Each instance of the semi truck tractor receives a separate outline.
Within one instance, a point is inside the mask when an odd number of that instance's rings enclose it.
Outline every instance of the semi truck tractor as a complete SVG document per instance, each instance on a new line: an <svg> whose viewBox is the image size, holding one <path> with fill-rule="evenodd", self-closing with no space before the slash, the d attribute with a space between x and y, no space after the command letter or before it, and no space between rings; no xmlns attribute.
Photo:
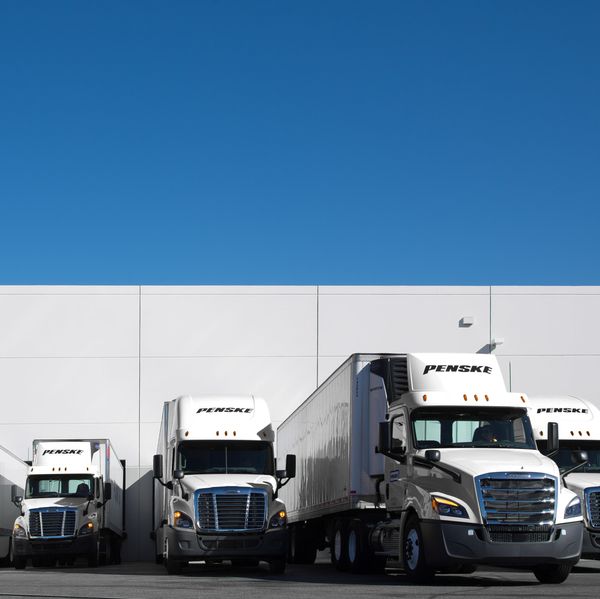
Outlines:
<svg viewBox="0 0 600 599"><path fill-rule="evenodd" d="M14 524L12 535L14 567L23 570L30 559L33 566L50 566L56 564L73 564L76 558L83 557L91 568L101 564L120 563L122 541L125 537L125 462L120 460L108 439L54 440L33 440L33 459L27 475L24 495L14 495L13 501L21 511Z"/></svg>
<svg viewBox="0 0 600 599"><path fill-rule="evenodd" d="M317 549L331 548L331 560L338 569L357 572L384 567L386 560L398 560L409 579L423 582L438 572L472 572L480 564L530 569L542 583L564 582L580 555L583 529L580 498L562 484L557 464L537 450L527 410L527 395L507 392L496 357L482 354L356 354L349 357L313 394L278 427L278 452L297 455L297 477L280 492L287 506L290 531L289 560L306 564L314 561ZM550 429L552 445L557 443L555 424Z"/></svg>
<svg viewBox="0 0 600 599"><path fill-rule="evenodd" d="M562 476L565 486L577 494L581 501L585 528L583 539L582 557L600 560L600 410L589 401L571 396L557 396L543 397L530 397L529 404L530 418L533 424L533 431L539 448L542 452L547 453L547 426L550 421L557 421L560 449L549 456L556 461ZM578 460L573 460L574 452L584 451L587 455L587 461L578 464Z"/></svg>
<svg viewBox="0 0 600 599"><path fill-rule="evenodd" d="M28 465L2 446L0 446L0 563L7 565L12 564L12 532L15 519L19 514L19 510L12 502L12 496L23 493L27 473Z"/></svg>
<svg viewBox="0 0 600 599"><path fill-rule="evenodd" d="M294 476L295 456L287 456L285 470L276 471L273 446L274 434L267 405L263 399L251 396L219 397L198 397L184 396L165 403L153 467L155 480L153 533L157 562L163 562L169 574L176 574L191 561L211 562L229 560L235 565L258 565L260 561L267 561L271 573L280 574L285 570L287 549L287 517L285 505L278 496L280 488Z"/></svg>

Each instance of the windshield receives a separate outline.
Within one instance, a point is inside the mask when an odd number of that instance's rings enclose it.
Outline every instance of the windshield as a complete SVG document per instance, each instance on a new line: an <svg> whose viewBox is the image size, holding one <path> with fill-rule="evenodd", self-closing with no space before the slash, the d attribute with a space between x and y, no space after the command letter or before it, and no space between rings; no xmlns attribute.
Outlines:
<svg viewBox="0 0 600 599"><path fill-rule="evenodd" d="M92 476L76 475L41 475L37 476L29 476L27 481L25 498L60 497L81 497L85 498L94 493L94 480Z"/></svg>
<svg viewBox="0 0 600 599"><path fill-rule="evenodd" d="M274 475L274 463L271 443L259 441L191 441L179 443L177 457L177 468L182 470L187 474L257 474Z"/></svg>
<svg viewBox="0 0 600 599"><path fill-rule="evenodd" d="M596 441L568 441L560 440L560 448L557 454L550 456L557 464L561 472L563 472L577 465L572 459L572 452L579 450L587 451L588 456L588 462L584 464L575 471L579 473L585 472L594 473L600 473L600 442Z"/></svg>
<svg viewBox="0 0 600 599"><path fill-rule="evenodd" d="M515 408L493 408L489 407L460 409L453 407L451 408L421 408L414 411L411 416L414 441L417 449L463 447L485 448L508 448L531 449L536 448L529 420L525 409Z"/></svg>

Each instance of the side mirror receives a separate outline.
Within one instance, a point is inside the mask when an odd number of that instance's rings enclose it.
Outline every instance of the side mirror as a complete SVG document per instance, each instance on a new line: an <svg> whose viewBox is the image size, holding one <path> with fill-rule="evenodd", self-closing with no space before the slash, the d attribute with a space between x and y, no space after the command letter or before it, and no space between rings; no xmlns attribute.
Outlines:
<svg viewBox="0 0 600 599"><path fill-rule="evenodd" d="M376 453L386 454L390 454L391 450L391 430L390 423L387 421L379 423L379 434L378 445L376 449Z"/></svg>
<svg viewBox="0 0 600 599"><path fill-rule="evenodd" d="M20 493L20 489L17 485L13 484L12 486L11 484L11 500L13 504L18 507L22 503L23 499L23 497Z"/></svg>
<svg viewBox="0 0 600 599"><path fill-rule="evenodd" d="M294 478L296 475L296 455L292 454L288 454L286 457L286 463L285 474L287 478Z"/></svg>
<svg viewBox="0 0 600 599"><path fill-rule="evenodd" d="M550 455L557 452L559 449L559 441L558 424L555 422L549 422L547 432L547 445L546 454Z"/></svg>
<svg viewBox="0 0 600 599"><path fill-rule="evenodd" d="M159 454L153 456L153 477L159 480L163 478L163 456Z"/></svg>
<svg viewBox="0 0 600 599"><path fill-rule="evenodd" d="M109 481L104 483L103 495L104 503L112 498L112 485Z"/></svg>
<svg viewBox="0 0 600 599"><path fill-rule="evenodd" d="M425 451L425 459L431 462L439 462L441 459L441 454L439 450L433 449L429 449Z"/></svg>
<svg viewBox="0 0 600 599"><path fill-rule="evenodd" d="M184 478L185 475L183 470L178 470L175 470L173 474L173 478L176 480L180 480Z"/></svg>

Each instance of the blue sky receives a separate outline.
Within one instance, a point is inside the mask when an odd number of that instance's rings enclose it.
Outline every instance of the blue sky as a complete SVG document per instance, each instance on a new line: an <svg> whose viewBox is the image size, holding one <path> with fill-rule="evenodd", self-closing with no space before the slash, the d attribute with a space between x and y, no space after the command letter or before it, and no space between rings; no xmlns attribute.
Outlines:
<svg viewBox="0 0 600 599"><path fill-rule="evenodd" d="M0 5L0 284L600 284L598 237L600 173L600 2L535 1L403 2L302 1L26 2L4 0Z"/></svg>

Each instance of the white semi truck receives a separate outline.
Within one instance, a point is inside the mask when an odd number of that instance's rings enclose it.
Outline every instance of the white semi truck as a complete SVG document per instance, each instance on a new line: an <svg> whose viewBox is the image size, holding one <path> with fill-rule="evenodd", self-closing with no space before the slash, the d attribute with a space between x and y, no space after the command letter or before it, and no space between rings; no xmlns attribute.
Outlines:
<svg viewBox="0 0 600 599"><path fill-rule="evenodd" d="M582 557L600 560L600 410L589 401L571 396L530 397L529 404L530 418L533 424L534 435L541 451L547 454L547 426L550 421L557 422L560 448L551 455L558 465L566 486L577 494L582 502L585 531L583 539ZM588 459L579 465L573 461L574 452L585 451Z"/></svg>
<svg viewBox="0 0 600 599"><path fill-rule="evenodd" d="M524 394L507 392L495 356L478 354L352 354L278 429L277 441L279 454L294 453L297 457L297 477L280 493L288 508L291 561L307 563L314 561L316 550L331 547L331 559L338 569L357 571L383 566L387 559L399 560L410 580L424 581L437 572L471 572L480 564L530 569L541 582L560 583L566 579L580 555L583 531L580 498L562 485L557 464L537 451L527 411L528 399Z"/></svg>
<svg viewBox="0 0 600 599"><path fill-rule="evenodd" d="M85 558L90 567L111 563L120 563L121 543L125 536L125 462L120 460L108 439L55 440L33 440L33 460L28 472L24 495L13 496L13 501L21 510L14 524L12 537L14 566L18 569L25 568L30 558L33 566L49 566L57 563L72 564L78 556Z"/></svg>
<svg viewBox="0 0 600 599"><path fill-rule="evenodd" d="M153 467L155 480L153 531L151 535L155 542L157 563L163 561L169 574L176 574L190 561L216 561L231 560L234 565L258 565L259 561L267 561L271 573L280 574L285 570L287 547L287 516L284 503L278 498L278 491L295 473L295 456L287 456L285 471L276 471L273 447L274 434L266 401L252 396L218 397L198 397L184 396L165 403Z"/></svg>
<svg viewBox="0 0 600 599"><path fill-rule="evenodd" d="M27 474L28 465L6 449L0 446L0 562L9 565L12 563L12 541L11 539L14 522L19 513L18 509L12 502L12 497L22 493L25 486L25 481Z"/></svg>

